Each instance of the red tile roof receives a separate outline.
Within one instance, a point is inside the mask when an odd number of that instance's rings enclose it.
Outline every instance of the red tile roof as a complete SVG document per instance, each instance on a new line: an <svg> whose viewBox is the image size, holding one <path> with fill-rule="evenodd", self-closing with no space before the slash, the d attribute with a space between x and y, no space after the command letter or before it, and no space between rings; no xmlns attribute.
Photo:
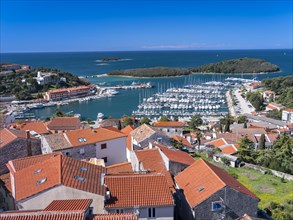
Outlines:
<svg viewBox="0 0 293 220"><path fill-rule="evenodd" d="M111 174L128 173L133 173L132 167L130 162L121 162L123 163L119 163L111 165L106 167L107 169L107 174Z"/></svg>
<svg viewBox="0 0 293 220"><path fill-rule="evenodd" d="M221 147L220 148L220 149L223 153L231 155L229 154L235 154L237 151L237 147L232 144L228 144L230 145L225 145Z"/></svg>
<svg viewBox="0 0 293 220"><path fill-rule="evenodd" d="M132 130L133 132L134 128L131 126L129 125L127 126L120 131L125 134L126 136L127 134L127 140L126 138L127 146L127 147L130 151L133 150L132 147L131 139L131 135L130 134Z"/></svg>
<svg viewBox="0 0 293 220"><path fill-rule="evenodd" d="M99 214L94 216L93 220L137 220L138 218L136 214L132 213L123 213L115 214L117 213L113 213L111 214Z"/></svg>
<svg viewBox="0 0 293 220"><path fill-rule="evenodd" d="M51 130L75 130L80 128L81 126L80 119L75 117L57 117L51 120L47 125L47 127Z"/></svg>
<svg viewBox="0 0 293 220"><path fill-rule="evenodd" d="M172 188L174 187L174 183L170 173L167 169L163 159L158 149L148 149L144 150L139 150L135 151L137 157L140 163L141 161L144 169L145 170L152 171L157 173L162 174L166 177L167 182L170 188Z"/></svg>
<svg viewBox="0 0 293 220"><path fill-rule="evenodd" d="M37 121L33 122L26 122L20 125L18 129L25 130L33 131L39 134L48 134L49 132L46 125L42 122L40 121Z"/></svg>
<svg viewBox="0 0 293 220"><path fill-rule="evenodd" d="M83 213L65 213L67 212L60 213L52 212L32 211L27 211L25 212L13 212L15 213L8 212L4 213L6 212L0 214L0 220L84 220L85 218L85 214Z"/></svg>
<svg viewBox="0 0 293 220"><path fill-rule="evenodd" d="M283 111L291 112L292 113L293 112L293 108L288 108L290 109L284 109Z"/></svg>
<svg viewBox="0 0 293 220"><path fill-rule="evenodd" d="M134 175L129 175L105 176L105 182L110 192L111 198L105 202L105 208L118 208L142 206L163 206L174 205L173 198L165 178L163 175L157 174L138 174Z"/></svg>
<svg viewBox="0 0 293 220"><path fill-rule="evenodd" d="M67 136L67 138L73 147L96 143L124 137L126 137L126 135L121 132L115 131L111 129L107 128L97 128L95 129L91 129L75 130L67 132L63 135ZM84 141L79 141L80 139L81 137Z"/></svg>
<svg viewBox="0 0 293 220"><path fill-rule="evenodd" d="M170 161L172 161L183 164L190 165L194 162L194 158L193 158L188 154L187 153L180 150L174 149L170 149L165 146L162 145L157 143L153 143L153 145L157 147L167 156Z"/></svg>
<svg viewBox="0 0 293 220"><path fill-rule="evenodd" d="M153 125L153 126L158 127L184 127L184 123L180 122L172 121L168 121L170 122L155 122Z"/></svg>
<svg viewBox="0 0 293 220"><path fill-rule="evenodd" d="M90 206L92 202L92 199L75 199L71 200L54 200L42 211L63 211L61 212L70 211L74 211L83 212L87 210Z"/></svg>
<svg viewBox="0 0 293 220"><path fill-rule="evenodd" d="M179 142L182 141L183 145L188 147L192 147L192 146L187 140L187 139L180 136L174 136L170 137L177 141Z"/></svg>
<svg viewBox="0 0 293 220"><path fill-rule="evenodd" d="M16 201L18 201L39 193L50 188L61 184L65 186L92 193L102 195L104 195L105 187L100 185L100 177L102 173L106 173L106 169L104 167L95 165L68 157L60 155L56 155L45 160L40 162L38 162L15 172L15 197ZM84 180L77 180L76 177L80 177ZM43 180L44 182L37 184L37 182ZM14 164L12 160L9 164ZM10 169L11 173L13 171Z"/></svg>
<svg viewBox="0 0 293 220"><path fill-rule="evenodd" d="M190 206L190 207L194 207L204 201L218 191L223 188L227 186L235 190L254 198L258 199L257 196L223 170L207 162L202 159L199 159L190 166L176 176L175 175L175 180L178 185L184 192L184 194Z"/></svg>
<svg viewBox="0 0 293 220"><path fill-rule="evenodd" d="M15 135L9 130L5 128L1 130L0 131L0 148L7 145L8 144L17 139L17 136Z"/></svg>
<svg viewBox="0 0 293 220"><path fill-rule="evenodd" d="M215 147L213 148L218 148L219 147L227 144L226 140L224 138L220 138L220 139L213 140L209 142L205 143L205 145L211 145Z"/></svg>

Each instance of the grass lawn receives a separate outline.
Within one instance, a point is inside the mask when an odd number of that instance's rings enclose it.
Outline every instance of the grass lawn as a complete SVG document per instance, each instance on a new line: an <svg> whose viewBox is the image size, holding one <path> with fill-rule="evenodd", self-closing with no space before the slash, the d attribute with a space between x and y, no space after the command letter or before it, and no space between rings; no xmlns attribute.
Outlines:
<svg viewBox="0 0 293 220"><path fill-rule="evenodd" d="M271 175L267 174L263 174L256 170L248 168L243 167L239 168L228 167L223 164L214 162L209 158L207 158L205 154L201 154L196 156L192 155L195 159L202 158L212 163L217 166L226 170L230 175L234 176L235 174L238 176L237 180L258 196L261 200L259 204L259 209L263 209L269 206L271 201L278 203L282 203L290 199L293 200L293 181L286 180L282 183L281 178Z"/></svg>

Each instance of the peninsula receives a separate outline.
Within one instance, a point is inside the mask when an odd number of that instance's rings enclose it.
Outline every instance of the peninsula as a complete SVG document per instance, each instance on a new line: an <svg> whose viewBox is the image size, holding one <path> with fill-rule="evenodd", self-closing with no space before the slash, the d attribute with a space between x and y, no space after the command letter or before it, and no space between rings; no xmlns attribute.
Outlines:
<svg viewBox="0 0 293 220"><path fill-rule="evenodd" d="M255 58L241 58L239 59L225 60L217 63L211 64L206 64L201 66L188 68L174 68L162 67L142 68L122 70L118 70L107 73L107 75L112 76L119 76L140 77L172 77L177 76L188 75L193 73L210 74L208 73L231 74L254 73L265 73L276 72L280 70L278 66L264 60Z"/></svg>
<svg viewBox="0 0 293 220"><path fill-rule="evenodd" d="M122 70L118 70L111 72L110 72L106 75L115 76L121 76L140 77L171 77L178 76L187 75L191 74L191 71L189 69L181 68L176 68L158 67L154 67L150 68L142 68L132 69Z"/></svg>

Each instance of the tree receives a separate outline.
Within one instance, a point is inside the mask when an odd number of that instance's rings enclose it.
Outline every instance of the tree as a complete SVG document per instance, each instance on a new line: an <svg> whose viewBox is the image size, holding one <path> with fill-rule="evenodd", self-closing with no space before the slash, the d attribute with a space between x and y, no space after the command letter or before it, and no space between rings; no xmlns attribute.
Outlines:
<svg viewBox="0 0 293 220"><path fill-rule="evenodd" d="M230 120L227 120L225 125L224 132L230 132Z"/></svg>
<svg viewBox="0 0 293 220"><path fill-rule="evenodd" d="M199 148L201 144L201 142L202 134L200 132L196 132L196 137L198 145Z"/></svg>
<svg viewBox="0 0 293 220"><path fill-rule="evenodd" d="M162 122L167 122L171 120L166 116L164 115L162 116L161 116L159 121Z"/></svg>
<svg viewBox="0 0 293 220"><path fill-rule="evenodd" d="M200 116L193 116L189 122L188 123L189 128L193 130L196 130L198 126L203 124L203 121Z"/></svg>
<svg viewBox="0 0 293 220"><path fill-rule="evenodd" d="M122 125L120 120L119 119L117 127L119 131L120 130L122 129Z"/></svg>
<svg viewBox="0 0 293 220"><path fill-rule="evenodd" d="M250 163L255 163L255 151L251 149L254 143L246 136L241 139L239 145L240 145L238 150L240 159L243 161Z"/></svg>
<svg viewBox="0 0 293 220"><path fill-rule="evenodd" d="M282 118L282 111L277 111L279 110L275 109L270 111L266 114L267 117L279 120L283 119Z"/></svg>
<svg viewBox="0 0 293 220"><path fill-rule="evenodd" d="M124 123L127 127L129 125L133 125L134 122L133 119L128 116L127 115L124 119Z"/></svg>
<svg viewBox="0 0 293 220"><path fill-rule="evenodd" d="M237 120L238 124L241 124L246 122L247 118L246 116L241 115L237 117Z"/></svg>
<svg viewBox="0 0 293 220"><path fill-rule="evenodd" d="M258 145L258 149L262 150L265 149L265 135L263 134L261 134L260 139Z"/></svg>
<svg viewBox="0 0 293 220"><path fill-rule="evenodd" d="M150 125L151 120L149 118L145 117L141 119L140 122L141 125L144 124Z"/></svg>
<svg viewBox="0 0 293 220"><path fill-rule="evenodd" d="M245 121L243 125L243 128L247 128L247 121Z"/></svg>
<svg viewBox="0 0 293 220"><path fill-rule="evenodd" d="M65 117L65 115L58 106L55 111L55 112L52 117L54 118L57 117Z"/></svg>
<svg viewBox="0 0 293 220"><path fill-rule="evenodd" d="M184 147L183 142L182 140L178 141L172 138L170 140L172 146L173 146L178 149L182 149Z"/></svg>
<svg viewBox="0 0 293 220"><path fill-rule="evenodd" d="M258 111L262 110L264 106L264 102L263 97L259 92L248 92L247 94L247 98L254 107L255 107L256 111Z"/></svg>
<svg viewBox="0 0 293 220"><path fill-rule="evenodd" d="M177 122L178 122L178 116L174 116L174 119L173 120Z"/></svg>

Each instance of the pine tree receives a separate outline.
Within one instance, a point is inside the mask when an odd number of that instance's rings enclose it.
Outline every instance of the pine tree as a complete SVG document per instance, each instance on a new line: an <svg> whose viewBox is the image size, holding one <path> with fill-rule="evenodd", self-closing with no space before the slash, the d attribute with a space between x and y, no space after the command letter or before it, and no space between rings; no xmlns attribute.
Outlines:
<svg viewBox="0 0 293 220"><path fill-rule="evenodd" d="M265 136L263 133L260 137L260 139L258 145L258 149L262 150L265 149Z"/></svg>

